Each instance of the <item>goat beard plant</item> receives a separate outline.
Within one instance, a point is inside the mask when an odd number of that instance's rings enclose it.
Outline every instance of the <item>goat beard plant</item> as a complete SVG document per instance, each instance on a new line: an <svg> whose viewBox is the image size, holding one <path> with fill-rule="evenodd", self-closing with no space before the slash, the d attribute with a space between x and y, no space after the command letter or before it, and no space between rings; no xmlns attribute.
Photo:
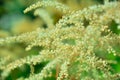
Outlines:
<svg viewBox="0 0 120 80"><path fill-rule="evenodd" d="M97 56L97 54L101 54L108 55L109 53L114 55L115 56L119 56L119 51L117 51L115 47L116 45L119 50L120 48L118 44L120 44L120 36L113 31L111 30L110 25L113 21L119 25L120 25L120 3L118 2L108 2L103 5L94 6L88 7L90 8L85 8L82 10L75 11L71 10L66 6L58 2L54 1L46 0L45 0L37 2L29 7L24 11L25 13L34 9L35 9L35 15L37 15L41 17L46 23L48 27L46 28L41 27L39 28L35 31L22 34L18 36L4 38L4 39L0 38L0 44L3 45L16 42L17 43L25 43L29 46L26 47L26 51L28 51L32 49L32 48L36 46L43 47L43 49L39 51L39 55L29 56L25 57L14 61L5 65L0 65L0 69L2 70L2 74L6 74L5 73L9 75L10 72L15 69L25 64L32 66L30 76L26 78L23 79L25 80L45 80L51 78L49 77L54 77L54 79L59 80L115 80L120 79L119 73L115 73L111 71L111 67L109 66L110 62L110 61ZM66 14L54 25L52 22L52 20L42 7L46 7L49 6L54 7L58 10L64 13ZM39 73L35 74L34 71L34 66L42 62L48 62ZM5 76L3 75L2 78L3 80Z"/></svg>

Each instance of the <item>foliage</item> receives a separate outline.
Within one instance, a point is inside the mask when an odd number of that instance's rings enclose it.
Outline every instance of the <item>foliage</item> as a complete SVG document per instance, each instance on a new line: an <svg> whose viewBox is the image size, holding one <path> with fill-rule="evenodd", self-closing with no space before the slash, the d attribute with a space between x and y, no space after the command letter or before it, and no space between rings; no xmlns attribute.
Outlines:
<svg viewBox="0 0 120 80"><path fill-rule="evenodd" d="M30 68L30 72L29 70L27 76L22 76L18 77L17 76L18 80L116 80L120 79L120 74L110 65L116 64L117 66L118 62L117 61L108 59L104 56L106 56L114 55L114 57L120 57L119 53L120 45L119 47L120 41L119 31L120 21L120 3L119 1L109 2L106 0L104 4L99 5L91 6L82 10L74 10L63 4L57 1L53 0L39 0L41 1L37 2L26 9L23 11L26 13L34 9L34 14L39 17L44 21L46 25L44 25L31 32L27 32L16 36L4 38L0 38L0 45L3 46L15 45L24 44L28 46L24 49L28 52L37 48L38 52L38 54L30 55L25 56L27 57L18 58L14 60L10 61L10 57L1 58L0 62L1 78L1 79L6 80L9 75L14 71L16 71L19 75L19 70L23 72L26 68ZM51 17L52 14L49 8L49 6L55 9L52 11L56 10L61 12L63 16L60 20L55 23ZM116 27L116 29L114 28L112 27ZM117 32L115 31L117 28ZM102 54L103 56L99 56ZM42 66L40 65L43 64Z"/></svg>

